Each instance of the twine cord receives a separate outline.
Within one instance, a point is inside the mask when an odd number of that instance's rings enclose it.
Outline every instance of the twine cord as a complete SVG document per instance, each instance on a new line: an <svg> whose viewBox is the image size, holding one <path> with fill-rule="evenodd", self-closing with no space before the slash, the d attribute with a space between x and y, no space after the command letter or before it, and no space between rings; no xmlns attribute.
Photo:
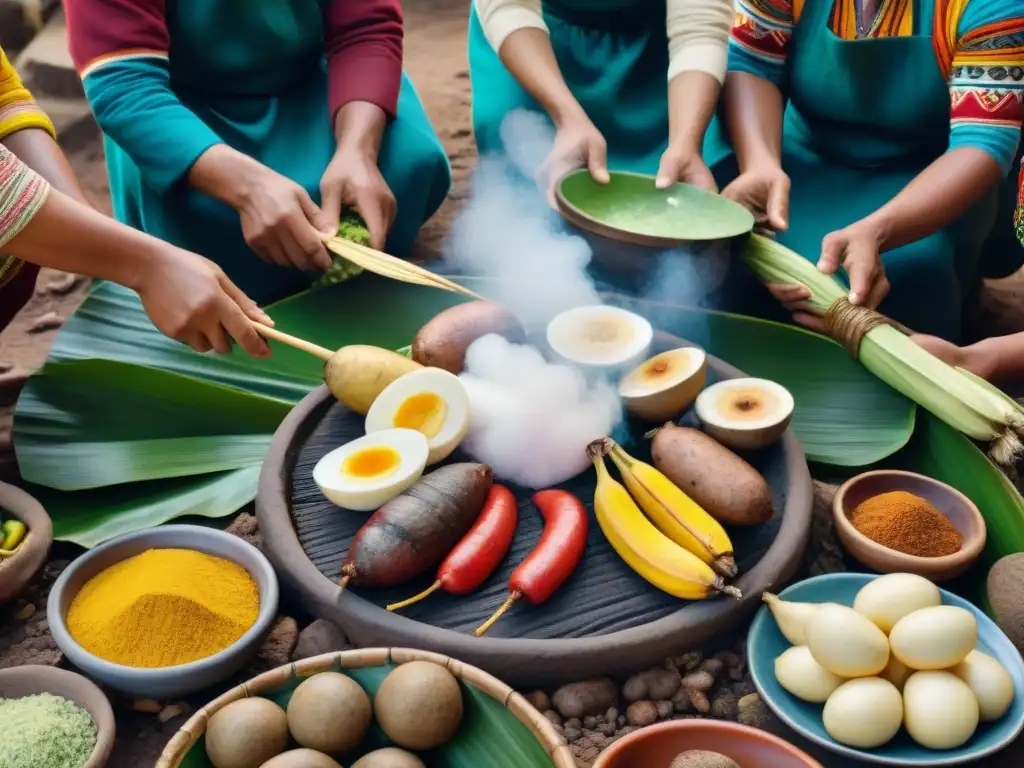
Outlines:
<svg viewBox="0 0 1024 768"><path fill-rule="evenodd" d="M823 325L827 335L842 345L854 359L859 359L859 348L864 337L872 330L883 325L890 325L907 334L908 329L876 311L863 306L851 304L846 297L841 297L832 304L823 316Z"/></svg>

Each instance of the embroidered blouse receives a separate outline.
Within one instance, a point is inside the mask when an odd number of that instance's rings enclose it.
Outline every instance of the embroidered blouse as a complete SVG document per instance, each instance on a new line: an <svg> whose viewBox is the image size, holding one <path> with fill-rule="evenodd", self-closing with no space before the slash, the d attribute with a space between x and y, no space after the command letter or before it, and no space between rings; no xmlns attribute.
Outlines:
<svg viewBox="0 0 1024 768"><path fill-rule="evenodd" d="M988 152L1009 174L1020 141L1024 95L1024 4L1019 0L935 0L932 34L936 63L951 88L950 148L975 147ZM826 2L830 0L736 0L737 14L730 41L729 70L755 74L783 86L787 56L794 29L807 2ZM870 38L909 36L912 32L912 0L881 0L876 18L864 36ZM844 39L858 39L856 0L831 0L835 3L829 20L833 33Z"/></svg>
<svg viewBox="0 0 1024 768"><path fill-rule="evenodd" d="M728 38L733 19L733 0L666 0L666 22L670 57L668 79L684 71L702 71L712 75L721 83L724 79L728 54ZM495 51L499 51L503 42L513 32L523 28L535 28L547 31L543 16L542 0L473 0L486 37Z"/></svg>

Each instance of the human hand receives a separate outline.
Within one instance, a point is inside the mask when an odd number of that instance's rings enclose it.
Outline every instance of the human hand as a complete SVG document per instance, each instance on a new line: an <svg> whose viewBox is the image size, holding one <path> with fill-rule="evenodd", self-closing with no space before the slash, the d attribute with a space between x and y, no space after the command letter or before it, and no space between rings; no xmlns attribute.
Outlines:
<svg viewBox="0 0 1024 768"><path fill-rule="evenodd" d="M823 239L821 255L817 265L821 272L833 276L841 266L846 271L850 285L849 300L851 304L864 306L875 310L891 289L880 254L880 247L883 240L883 234L879 225L867 217L843 229L830 233Z"/></svg>
<svg viewBox="0 0 1024 768"><path fill-rule="evenodd" d="M787 174L776 164L766 164L753 167L743 172L721 192L723 196L746 207L754 215L757 226L775 231L785 231L788 227L790 180Z"/></svg>
<svg viewBox="0 0 1024 768"><path fill-rule="evenodd" d="M329 224L331 237L337 233L342 206L350 206L356 209L365 222L370 235L370 246L378 250L383 249L388 232L394 221L397 210L396 200L382 175L374 158L367 152L354 148L350 149L339 147L321 179L322 212Z"/></svg>
<svg viewBox="0 0 1024 768"><path fill-rule="evenodd" d="M677 182L683 182L711 192L717 192L718 188L713 176L701 157L699 149L685 146L679 143L670 143L661 158L656 178L656 188L665 189Z"/></svg>
<svg viewBox="0 0 1024 768"><path fill-rule="evenodd" d="M549 202L554 208L556 204L554 192L555 187L562 177L576 168L586 167L595 181L601 184L609 183L610 178L607 168L607 147L605 139L589 119L584 116L565 123L558 128L554 145L548 157L541 168L539 181L545 186Z"/></svg>
<svg viewBox="0 0 1024 768"><path fill-rule="evenodd" d="M997 362L993 355L989 354L984 341L965 347L958 346L942 338L919 334L914 334L909 337L916 344L950 366L962 368L983 379L991 380L995 372Z"/></svg>
<svg viewBox="0 0 1024 768"><path fill-rule="evenodd" d="M303 187L270 169L263 167L247 185L238 205L243 235L248 245L265 261L279 265L309 271L326 271L332 264L322 239L333 235L329 220L309 196Z"/></svg>
<svg viewBox="0 0 1024 768"><path fill-rule="evenodd" d="M270 349L253 327L253 321L273 326L273 321L252 300L230 281L218 265L200 256L159 241L156 251L143 261L134 287L140 296L144 310L158 329L171 338L186 343L196 351L202 353L212 350L222 353L231 352L233 339L250 355L260 358L270 357Z"/></svg>

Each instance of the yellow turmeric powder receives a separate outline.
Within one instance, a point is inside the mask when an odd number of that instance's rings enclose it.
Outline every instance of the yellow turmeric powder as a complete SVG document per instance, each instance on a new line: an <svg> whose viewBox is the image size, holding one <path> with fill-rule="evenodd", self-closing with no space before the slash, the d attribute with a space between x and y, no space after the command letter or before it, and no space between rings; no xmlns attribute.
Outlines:
<svg viewBox="0 0 1024 768"><path fill-rule="evenodd" d="M180 549L153 549L111 566L87 582L73 600L67 615L68 630L75 641L92 654L110 662L133 667L150 668L176 666L211 656L234 643L254 624L259 612L259 590L247 570L232 562L200 552Z"/></svg>

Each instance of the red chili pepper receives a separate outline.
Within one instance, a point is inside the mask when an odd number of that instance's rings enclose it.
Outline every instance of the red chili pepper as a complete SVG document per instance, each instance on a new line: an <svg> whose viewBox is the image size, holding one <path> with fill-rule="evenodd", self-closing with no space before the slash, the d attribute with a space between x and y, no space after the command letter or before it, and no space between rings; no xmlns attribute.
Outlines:
<svg viewBox="0 0 1024 768"><path fill-rule="evenodd" d="M474 632L478 636L482 635L518 600L524 595L533 606L544 602L558 589L577 567L585 549L588 525L586 511L582 503L570 493L562 490L543 490L531 497L545 521L545 528L537 545L512 574L509 580L510 596L492 617Z"/></svg>
<svg viewBox="0 0 1024 768"><path fill-rule="evenodd" d="M480 586L495 570L510 548L518 520L517 504L513 493L506 487L494 483L491 488L480 515L476 522L440 565L435 582L430 587L419 594L406 600L387 606L387 610L394 611L420 601L440 589L459 595L470 593Z"/></svg>

